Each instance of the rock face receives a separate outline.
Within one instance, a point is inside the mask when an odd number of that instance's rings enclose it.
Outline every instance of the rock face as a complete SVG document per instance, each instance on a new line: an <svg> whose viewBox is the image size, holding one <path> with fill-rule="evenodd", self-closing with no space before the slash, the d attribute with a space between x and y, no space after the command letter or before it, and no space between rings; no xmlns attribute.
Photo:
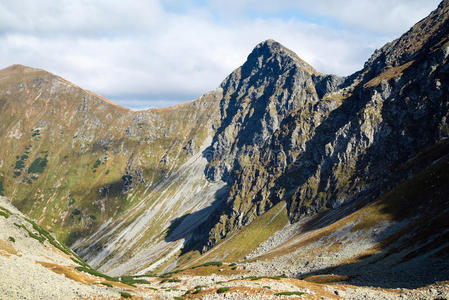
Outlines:
<svg viewBox="0 0 449 300"><path fill-rule="evenodd" d="M417 24L400 38L375 52L360 72L343 79L318 74L288 51L270 41L260 44L249 57L247 63L235 72L223 83L224 97L220 103L223 121L214 138L207 173L212 180L220 176L230 185L225 214L221 215L211 231L207 247L213 246L230 232L247 224L280 201L286 200L290 221L297 221L304 215L308 215L352 201L368 201L388 190L418 170L419 166L407 173L401 172L401 165L425 149L448 137L448 31L448 1L444 1L431 15ZM239 74L252 74L248 80ZM265 62L262 66L254 62ZM245 82L252 82L248 88Z"/></svg>
<svg viewBox="0 0 449 300"><path fill-rule="evenodd" d="M210 180L225 180L231 182L235 176L228 176L233 169L244 163L245 156L252 155L259 155L258 150L262 148L275 132L279 129L282 122L288 114L300 108L306 109L317 102L321 96L336 89L343 79L335 76L325 76L320 74L291 51L273 40L268 40L257 45L243 65L228 76L221 85L223 92L223 97L220 102L220 122L211 145L204 153L209 161L206 173Z"/></svg>

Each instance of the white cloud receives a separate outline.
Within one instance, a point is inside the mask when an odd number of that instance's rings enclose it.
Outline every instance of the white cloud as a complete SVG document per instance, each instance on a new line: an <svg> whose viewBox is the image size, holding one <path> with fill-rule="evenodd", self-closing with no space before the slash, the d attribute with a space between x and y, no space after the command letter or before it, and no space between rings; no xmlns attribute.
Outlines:
<svg viewBox="0 0 449 300"><path fill-rule="evenodd" d="M324 1L297 1L281 0L276 3L282 10L269 1L218 1L197 5L186 2L179 6L179 1L90 1L86 0L70 1L12 1L0 0L0 68L16 63L42 68L62 76L84 88L89 89L129 107L142 108L152 106L162 106L190 100L218 86L225 76L242 64L254 46L262 40L273 38L291 49L321 72L347 75L359 69L375 48L379 47L427 14L435 5L430 4L431 0L360 1L344 0L336 2ZM254 12L250 5L256 5L258 10ZM299 15L308 15L301 19Z"/></svg>

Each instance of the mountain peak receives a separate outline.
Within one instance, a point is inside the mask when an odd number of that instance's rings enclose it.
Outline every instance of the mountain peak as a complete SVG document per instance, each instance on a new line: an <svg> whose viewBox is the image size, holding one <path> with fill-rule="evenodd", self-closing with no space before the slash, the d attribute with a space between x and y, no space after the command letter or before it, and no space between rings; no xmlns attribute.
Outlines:
<svg viewBox="0 0 449 300"><path fill-rule="evenodd" d="M14 64L0 70L1 73L25 73L41 71L44 72L43 70L19 64Z"/></svg>
<svg viewBox="0 0 449 300"><path fill-rule="evenodd" d="M318 74L318 72L310 65L305 61L299 57L296 53L284 46L280 43L272 39L268 39L263 41L256 45L256 46L253 50L248 57L248 60L261 57L265 57L266 58L274 56L281 57L286 60L290 60L296 64L302 69L312 74Z"/></svg>

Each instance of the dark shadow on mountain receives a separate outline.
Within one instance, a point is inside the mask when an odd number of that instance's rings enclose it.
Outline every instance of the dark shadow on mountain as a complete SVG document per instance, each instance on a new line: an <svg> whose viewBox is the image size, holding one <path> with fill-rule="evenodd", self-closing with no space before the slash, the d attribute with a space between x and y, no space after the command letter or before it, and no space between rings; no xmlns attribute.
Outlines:
<svg viewBox="0 0 449 300"><path fill-rule="evenodd" d="M371 256L362 257L360 261L346 264L336 267L324 268L313 272L297 274L295 277L301 279L315 275L330 274L347 276L351 279L346 283L358 286L367 286L381 288L389 288L393 289L400 288L407 288L411 289L420 288L441 281L445 281L449 280L449 255L446 254L431 258L421 257L403 263L392 265L387 264L383 265L383 261L376 263L376 260L393 255L387 250L385 250Z"/></svg>
<svg viewBox="0 0 449 300"><path fill-rule="evenodd" d="M213 202L209 206L194 212L179 217L172 220L165 238L165 242L173 242L184 238L184 245L182 249L182 254L195 250L201 251L208 241L209 233L218 220L223 210L225 197L228 191L228 186L224 186L215 193Z"/></svg>
<svg viewBox="0 0 449 300"><path fill-rule="evenodd" d="M402 225L393 224L381 232L377 232L374 241L379 249L378 253L367 252L356 257L353 262L343 264L339 266L321 269L308 273L297 274L296 277L301 279L311 275L324 274L333 274L349 276L352 284L363 286L372 286L386 288L417 288L440 281L449 280L449 221L447 209L449 205L449 184L449 152L432 164L379 199L380 214L391 216ZM432 151L428 151L424 156L428 158L441 150L441 145ZM415 160L418 164L425 158L419 157Z"/></svg>
<svg viewBox="0 0 449 300"><path fill-rule="evenodd" d="M375 199L430 163L430 160L418 167L401 169L402 165L423 151L437 144L441 139L437 129L448 109L446 101L448 94L446 89L440 91L433 87L426 86L426 82L432 82L432 78L442 78L448 71L445 65L433 72L430 79L427 60L434 59L426 54L415 58L415 63L407 69L399 79L389 81L391 92L381 84L370 88L363 87L363 81L354 91L351 97L347 98L338 108L332 111L324 121L316 128L313 136L306 144L305 150L277 180L271 191L274 204L286 199L289 212L301 216L314 214L327 209L332 209L340 205L337 201L339 193L333 171L344 156L352 137L357 138L362 144L366 138L362 133L362 129L364 109L375 95L386 93L383 97L381 114L382 122L374 132L371 146L357 156L355 171L348 180L348 185L362 178L365 183L365 189L360 191L355 183L345 192L352 197L344 199L345 203L357 202L363 205ZM317 191L328 193L326 200L298 195L299 189L307 184L308 179L317 173L319 167L320 171ZM334 148L331 155L326 155L326 146L334 141ZM286 192L282 199L276 197L279 187L285 188ZM330 224L315 222L310 229L320 228ZM421 100L424 94L431 98L425 107ZM290 116L284 122L293 122L296 116ZM343 130L350 134L336 135ZM352 211L348 210L339 217L342 217Z"/></svg>

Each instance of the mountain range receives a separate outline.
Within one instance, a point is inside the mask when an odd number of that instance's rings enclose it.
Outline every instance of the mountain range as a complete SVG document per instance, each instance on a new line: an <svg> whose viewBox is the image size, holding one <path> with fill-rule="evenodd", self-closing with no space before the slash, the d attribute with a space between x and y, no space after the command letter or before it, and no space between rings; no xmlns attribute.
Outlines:
<svg viewBox="0 0 449 300"><path fill-rule="evenodd" d="M41 243L52 245L70 257L78 271L103 272L109 281L84 293L114 295L113 289L123 287L108 279L162 274L192 277L199 266L208 272L232 276L276 276L284 283L295 278L296 286L307 279L314 284L344 282L354 287L354 292L339 290L327 297L339 296L356 299L362 295L377 298L367 286L380 288L378 297L440 297L449 295L449 272L449 73L449 0L444 0L432 13L399 38L376 50L360 71L346 77L322 74L281 44L271 39L257 45L242 66L233 71L217 88L190 102L166 108L135 111L121 107L104 98L46 71L16 64L0 71L0 193L3 210L0 249L9 256L17 254L8 238L13 237L10 214L21 220L18 228L45 238ZM54 258L49 264L68 264L61 258ZM314 288L302 286L301 293L310 294ZM264 291L262 298L275 297L274 292ZM247 278L242 285L249 288L252 283ZM432 284L431 292L419 289ZM36 246L36 252L42 253L48 250ZM181 297L171 290L170 297Z"/></svg>

